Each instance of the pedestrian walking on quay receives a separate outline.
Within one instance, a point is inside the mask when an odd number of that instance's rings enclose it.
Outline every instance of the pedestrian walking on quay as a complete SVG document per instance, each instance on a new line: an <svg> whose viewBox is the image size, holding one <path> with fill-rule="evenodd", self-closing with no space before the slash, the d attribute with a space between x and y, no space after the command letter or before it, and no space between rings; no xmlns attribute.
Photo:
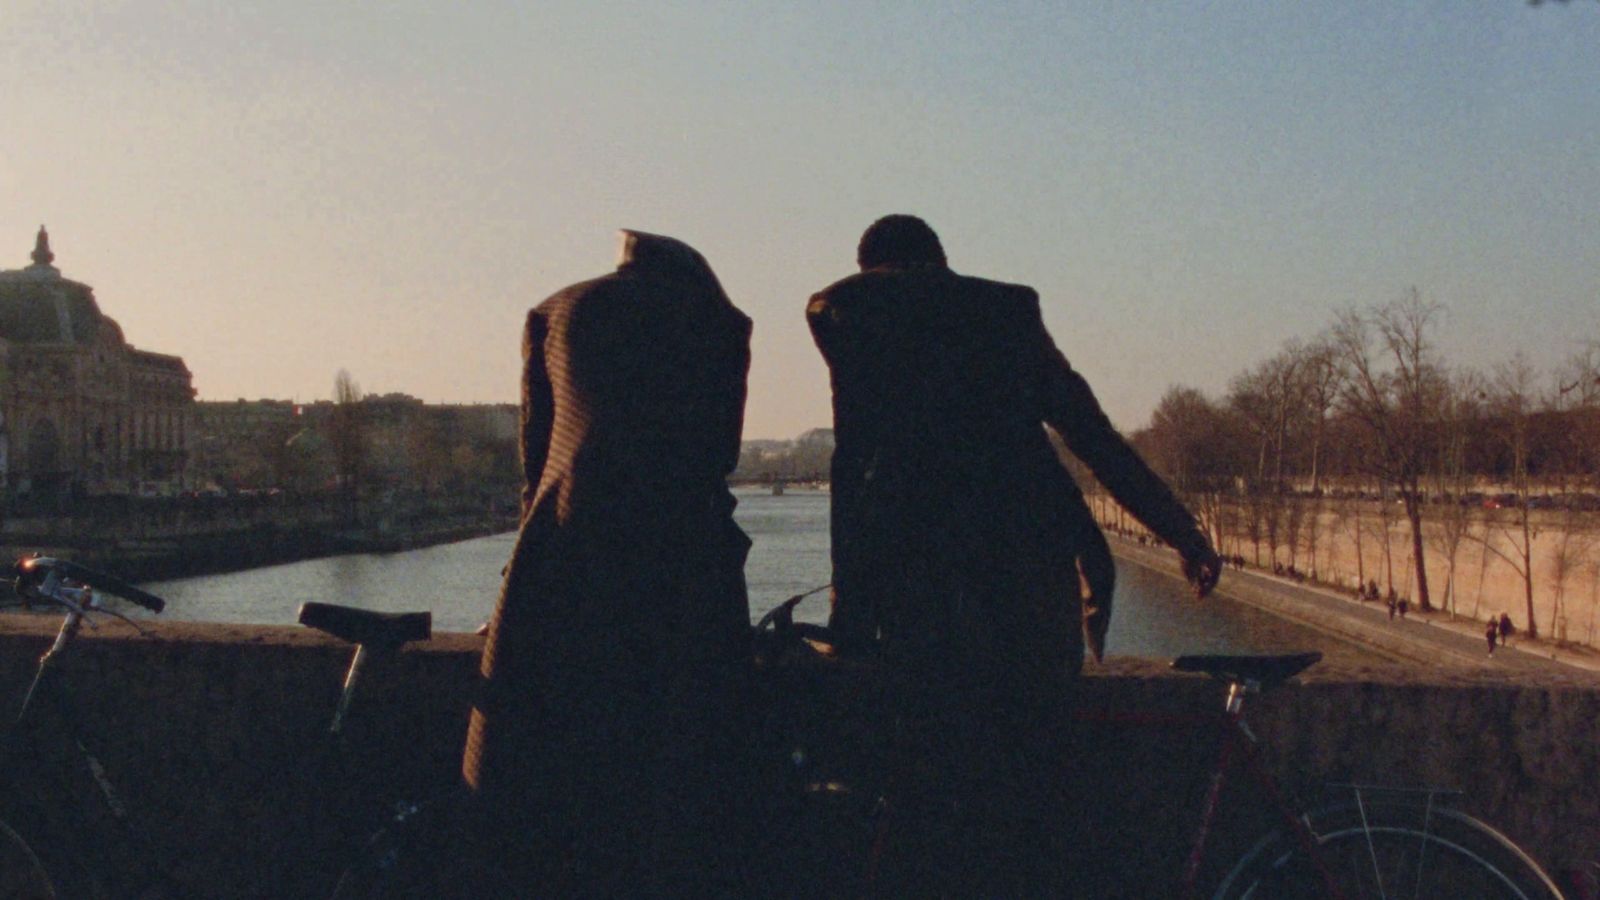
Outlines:
<svg viewBox="0 0 1600 900"><path fill-rule="evenodd" d="M1509 637L1515 632L1515 628L1508 614L1502 612L1498 621L1498 628L1500 643L1505 646L1509 646Z"/></svg>
<svg viewBox="0 0 1600 900"><path fill-rule="evenodd" d="M1495 651L1499 634L1499 630L1497 622L1491 619L1487 625L1485 631L1485 636L1488 646L1488 655L1492 657Z"/></svg>

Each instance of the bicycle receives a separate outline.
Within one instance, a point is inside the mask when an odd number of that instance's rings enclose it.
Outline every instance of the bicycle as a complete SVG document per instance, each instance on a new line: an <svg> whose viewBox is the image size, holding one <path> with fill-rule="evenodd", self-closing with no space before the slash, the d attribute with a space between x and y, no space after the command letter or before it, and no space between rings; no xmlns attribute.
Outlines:
<svg viewBox="0 0 1600 900"><path fill-rule="evenodd" d="M1280 686L1321 660L1321 653L1183 656L1171 662L1176 671L1205 674L1227 685L1222 716L1074 711L1074 721L1118 724L1198 726L1220 730L1220 746L1207 775L1204 800L1172 895L1230 900L1317 898L1348 900L1371 897L1562 898L1560 889L1527 853L1487 823L1445 804L1456 792L1433 788L1398 788L1370 785L1331 785L1344 800L1308 811L1282 788L1261 760L1261 745L1245 719L1245 699ZM904 761L890 763L890 776L866 788L812 772L805 782L806 797L830 800L829 815L839 819L842 799L851 804L846 825L856 830L862 892L877 893L879 862L886 846L895 840L896 773L913 768ZM1207 852L1215 833L1224 790L1236 768L1247 770L1280 825L1255 840L1236 861L1207 870ZM793 622L794 606L806 595L800 595L775 608L756 626L760 642L772 656L789 647L832 643L825 626Z"/></svg>
<svg viewBox="0 0 1600 900"><path fill-rule="evenodd" d="M1224 735L1183 874L1182 889L1186 896L1198 896L1200 866L1230 768L1242 761L1282 821L1282 826L1262 837L1227 872L1210 896L1217 898L1344 898L1390 897L1561 898L1561 890L1527 853L1487 823L1440 803L1458 792L1430 787L1413 788L1347 784L1330 785L1350 799L1307 812L1291 799L1259 759L1260 743L1244 719L1245 698L1276 688L1322 659L1320 652L1280 655L1208 655L1179 657L1172 662L1174 670L1205 674L1227 685L1224 713L1219 726Z"/></svg>
<svg viewBox="0 0 1600 900"><path fill-rule="evenodd" d="M0 831L5 837L3 896L83 898L110 896L113 890L128 896L192 896L153 860L158 859L131 820L126 804L106 773L106 768L79 736L70 696L60 675L60 665L83 626L96 613L119 618L143 630L127 616L103 604L99 593L113 594L159 614L165 601L119 580L69 562L42 557L20 559L16 566L16 599L4 604L30 609L42 606L64 610L63 621L49 649L41 656L13 723L0 745ZM115 881L102 880L100 870L114 866L120 874ZM19 782L17 775L31 765L44 769ZM55 718L46 721L40 708L50 706ZM68 820L64 813L70 808L83 813Z"/></svg>
<svg viewBox="0 0 1600 900"><path fill-rule="evenodd" d="M102 595L118 596L156 614L164 610L164 600L114 577L65 560L37 556L20 559L15 566L15 599L0 605L62 612L63 618L52 645L40 658L13 725L0 736L0 898L200 898L212 893L194 886L154 847L99 759L85 743L61 664L84 625L103 615L118 619L147 635L143 626L107 603ZM432 635L430 613L382 613L323 603L305 603L299 611L300 623L355 645L320 758L324 766L354 766L342 735L361 676L370 662ZM272 896L307 896L300 874L317 867L304 864L310 858L357 859L331 890L340 899L359 897L402 869L393 851L374 856L372 843L357 842L373 832L370 816L356 832L344 819L319 817L319 822L335 821L339 835L313 821L293 832L307 837L281 849L277 857L292 864L264 874ZM415 835L424 805L406 803L381 829L382 834ZM19 779L23 762L43 763L46 770ZM337 783L325 776L311 780L316 784Z"/></svg>

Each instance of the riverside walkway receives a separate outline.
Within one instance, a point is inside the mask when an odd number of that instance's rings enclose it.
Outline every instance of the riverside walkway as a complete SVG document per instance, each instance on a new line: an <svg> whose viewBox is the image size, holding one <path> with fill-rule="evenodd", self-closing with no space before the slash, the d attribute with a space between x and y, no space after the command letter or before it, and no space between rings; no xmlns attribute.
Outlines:
<svg viewBox="0 0 1600 900"><path fill-rule="evenodd" d="M1517 635L1490 655L1483 631L1484 621L1437 611L1424 614L1413 609L1406 617L1390 618L1385 604L1359 601L1347 593L1254 570L1226 568L1216 593L1387 656L1399 663L1427 670L1432 675L1471 673L1475 678L1512 681L1536 673L1542 680L1591 687L1600 682L1600 653L1588 648L1536 640ZM1177 556L1165 547L1146 545L1108 533L1114 553L1121 562L1142 565L1177 578Z"/></svg>

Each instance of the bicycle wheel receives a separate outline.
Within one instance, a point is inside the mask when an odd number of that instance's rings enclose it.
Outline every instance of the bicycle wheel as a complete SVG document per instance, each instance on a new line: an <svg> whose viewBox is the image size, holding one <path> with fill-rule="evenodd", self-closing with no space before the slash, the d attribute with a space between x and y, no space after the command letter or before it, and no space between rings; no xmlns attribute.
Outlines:
<svg viewBox="0 0 1600 900"><path fill-rule="evenodd" d="M1309 817L1312 831L1317 835L1317 854L1344 898L1447 897L1530 900L1562 897L1553 882L1526 853L1489 825L1459 811L1399 803L1377 803L1320 810ZM1329 897L1329 893L1320 868L1295 835L1280 830L1258 843L1228 874L1214 896L1220 900L1268 900Z"/></svg>
<svg viewBox="0 0 1600 900"><path fill-rule="evenodd" d="M464 870L463 849L456 833L463 796L452 795L421 804L403 804L361 845L354 858L341 874L331 896L333 900L432 900L439 897L472 895L460 878L469 873Z"/></svg>
<svg viewBox="0 0 1600 900"><path fill-rule="evenodd" d="M43 864L24 838L4 822L0 820L0 900L31 900L35 898L55 898L60 896Z"/></svg>
<svg viewBox="0 0 1600 900"><path fill-rule="evenodd" d="M86 861L73 850L73 842L62 836L72 832L46 825L50 820L33 812L36 807L19 803L17 795L13 793L0 803L0 900L15 898L61 898L65 900L98 900L109 895ZM6 786L0 785L0 795L8 791Z"/></svg>

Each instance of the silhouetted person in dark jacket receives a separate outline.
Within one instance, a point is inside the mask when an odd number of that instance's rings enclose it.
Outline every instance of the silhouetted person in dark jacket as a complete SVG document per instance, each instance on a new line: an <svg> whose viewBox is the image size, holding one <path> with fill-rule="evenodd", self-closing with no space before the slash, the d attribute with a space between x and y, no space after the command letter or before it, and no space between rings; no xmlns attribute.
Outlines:
<svg viewBox="0 0 1600 900"><path fill-rule="evenodd" d="M922 863L951 867L941 892L1006 895L1039 891L1015 865L1040 858L1036 851L1002 862L1051 812L1038 806L1051 787L1041 780L1060 767L1036 732L1081 667L1084 649L1080 569L1107 614L1113 568L1103 537L1047 436L1047 424L1139 521L1182 555L1184 570L1204 596L1219 578L1222 563L1190 514L1110 424L1087 384L1055 346L1042 321L1037 294L1030 288L960 275L950 269L938 237L921 219L897 214L878 220L862 236L856 257L861 270L814 295L807 308L808 324L831 373L836 444L832 462L832 545L834 601L830 622L845 646L873 648L902 677L905 720L922 724L921 745L938 749L937 794L960 797L972 815L957 842ZM1006 873L1020 874L1018 884L978 881ZM935 804L921 820L932 824L942 816ZM905 812L895 822L919 821Z"/></svg>
<svg viewBox="0 0 1600 900"><path fill-rule="evenodd" d="M583 893L596 896L681 894L686 883L714 892L738 892L715 877L733 877L736 848L716 831L741 787L720 769L745 736L737 728L751 649L743 566L749 542L732 518L735 501L724 480L738 462L749 358L750 321L732 305L702 255L674 238L624 231L624 254L616 272L560 290L528 313L524 335L521 454L526 479L521 527L483 650L483 689L472 713L464 761L464 775L498 838L512 896Z"/></svg>
<svg viewBox="0 0 1600 900"><path fill-rule="evenodd" d="M846 640L878 646L893 659L989 681L1024 671L1023 681L1061 684L1082 666L1077 561L1104 541L1044 432L1047 424L1135 517L1183 556L1185 570L1203 595L1215 585L1222 564L1191 515L1112 427L1087 384L1057 349L1043 325L1037 294L1029 288L959 275L949 268L939 239L925 223L911 216L888 216L866 230L857 252L861 271L815 294L807 308L808 323L832 376L836 449L832 461L832 545L835 593L831 624Z"/></svg>

